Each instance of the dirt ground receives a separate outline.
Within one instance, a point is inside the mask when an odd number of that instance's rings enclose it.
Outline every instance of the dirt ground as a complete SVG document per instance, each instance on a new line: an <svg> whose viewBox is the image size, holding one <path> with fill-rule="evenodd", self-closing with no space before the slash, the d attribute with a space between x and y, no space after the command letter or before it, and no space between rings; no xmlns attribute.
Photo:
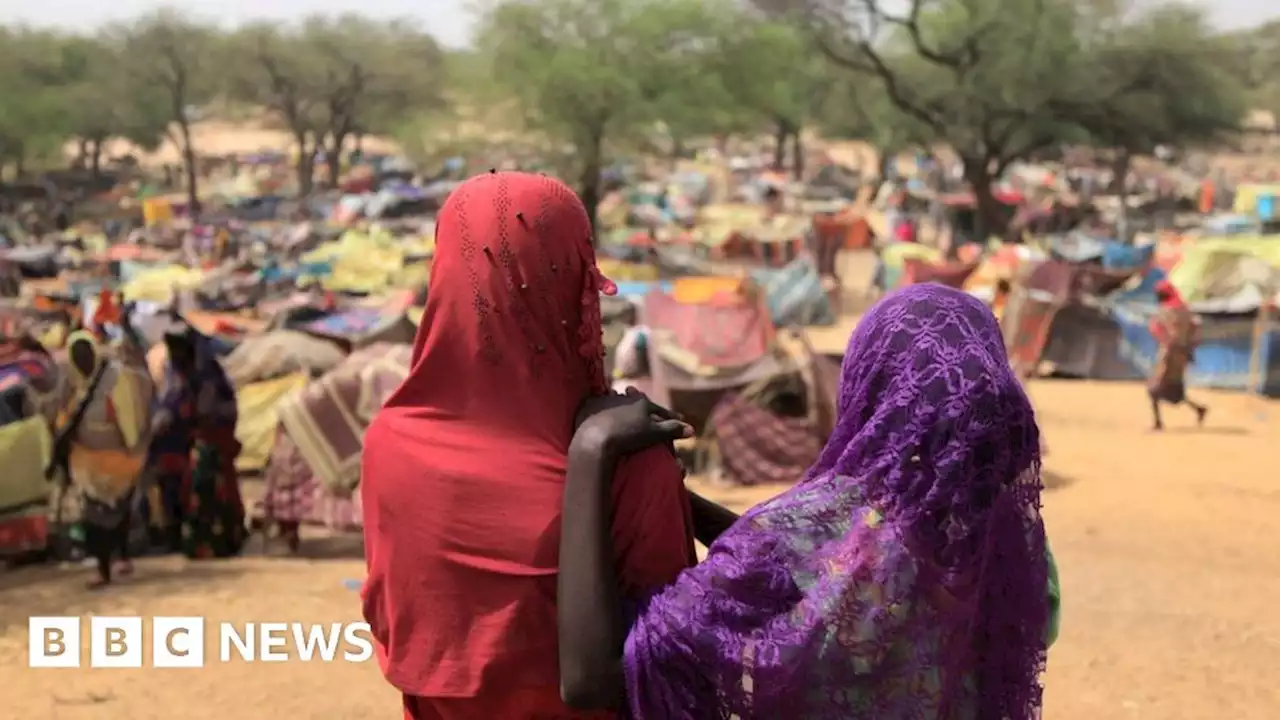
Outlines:
<svg viewBox="0 0 1280 720"><path fill-rule="evenodd" d="M1275 449L1280 442L1280 404L1264 404L1243 396L1200 393L1214 406L1208 427L1196 431L1189 412L1169 411L1166 434L1149 434L1146 400L1139 385L1044 381L1030 388L1048 439L1046 517L1061 571L1064 596L1062 637L1049 656L1046 717L1050 720L1132 718L1146 720L1272 720L1280 715L1280 618L1273 605L1280 592L1280 544L1276 539L1280 497ZM307 543L308 560L259 557L194 565L171 558L143 562L134 579L103 595L83 592L87 568L26 570L0 576L0 687L5 688L5 716L33 720L161 719L328 720L398 717L398 698L381 680L375 664L212 664L201 670L34 670L26 667L26 618L31 615L202 615L219 621L354 620L359 618L358 594L350 587L363 576L358 543L350 538L315 538ZM775 490L721 492L723 500L742 508Z"/></svg>

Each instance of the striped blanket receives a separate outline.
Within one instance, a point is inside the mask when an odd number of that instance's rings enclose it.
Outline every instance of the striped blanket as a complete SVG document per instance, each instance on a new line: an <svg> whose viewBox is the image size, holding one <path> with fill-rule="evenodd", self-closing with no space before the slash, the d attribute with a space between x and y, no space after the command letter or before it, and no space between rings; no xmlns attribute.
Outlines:
<svg viewBox="0 0 1280 720"><path fill-rule="evenodd" d="M374 415L388 396L407 376L412 349L406 345L375 344L355 352L330 372L301 391L283 400L278 407L280 421L305 461L322 485L335 494L350 495L358 485L363 435Z"/></svg>

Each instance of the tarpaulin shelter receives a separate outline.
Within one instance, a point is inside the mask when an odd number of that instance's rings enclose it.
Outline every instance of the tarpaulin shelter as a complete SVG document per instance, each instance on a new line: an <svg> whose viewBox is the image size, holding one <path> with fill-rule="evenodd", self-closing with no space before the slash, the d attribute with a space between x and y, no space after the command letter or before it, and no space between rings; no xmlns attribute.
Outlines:
<svg viewBox="0 0 1280 720"><path fill-rule="evenodd" d="M1243 236L1223 238L1203 238L1185 245L1180 262L1169 271L1169 280L1186 302L1191 303L1233 293L1242 285L1251 283L1258 284L1269 282L1273 269L1280 268L1280 238Z"/></svg>
<svg viewBox="0 0 1280 720"><path fill-rule="evenodd" d="M392 314L385 313L381 308L356 308L346 311L329 315L301 326L302 331L323 339L331 340L348 349L356 349L379 343L399 343L412 344L416 331L416 326L403 312Z"/></svg>
<svg viewBox="0 0 1280 720"><path fill-rule="evenodd" d="M258 381L239 387L236 392L237 398L238 419L236 429L236 438L242 446L241 452L236 458L236 469L241 472L259 472L265 467L275 440L278 421L277 407L282 399L306 386L309 376L302 371L266 380Z"/></svg>
<svg viewBox="0 0 1280 720"><path fill-rule="evenodd" d="M942 261L942 254L934 248L914 243L894 243L881 248L879 256L884 267L883 288L890 289L899 287L906 269L907 260L917 260L929 263L937 263Z"/></svg>
<svg viewBox="0 0 1280 720"><path fill-rule="evenodd" d="M801 326L834 324L836 317L830 300L814 262L806 257L799 257L781 269L764 268L754 271L751 276L764 294L771 319L776 327L795 325Z"/></svg>
<svg viewBox="0 0 1280 720"><path fill-rule="evenodd" d="M725 394L713 409L705 430L703 444L707 458L706 468L698 468L724 480L747 486L797 482L817 457L831 431L835 415L835 400L839 371L837 363L814 353L802 335L792 337L791 333L780 333L776 348L787 360L778 374L762 378L740 391Z"/></svg>
<svg viewBox="0 0 1280 720"><path fill-rule="evenodd" d="M1275 313L1264 304L1250 312L1201 314L1200 341L1186 375L1187 385L1249 391L1280 398L1280 328L1270 316ZM1134 302L1117 303L1113 310L1122 332L1122 341L1119 350L1124 358L1146 375L1154 370L1159 345L1148 328L1151 317L1159 310L1156 303Z"/></svg>
<svg viewBox="0 0 1280 720"><path fill-rule="evenodd" d="M1128 377L1133 375L1109 364L1109 358L1115 354L1104 347L1119 331L1101 310L1083 303L1081 298L1106 296L1123 286L1135 271L1114 271L1097 266L1068 263L1060 260L1048 260L1028 268L1012 289L1001 319L1002 328L1011 363L1022 376L1029 377L1036 373L1041 362L1051 360L1045 355L1048 349L1057 349L1056 359L1063 364L1063 371L1081 377ZM1055 329L1057 315L1066 307L1074 307L1065 315L1062 327Z"/></svg>
<svg viewBox="0 0 1280 720"><path fill-rule="evenodd" d="M642 322L650 331L647 353L652 374L649 394L659 403L677 409L698 425L707 415L722 392L728 389L744 386L780 371L779 361L770 350L775 331L763 300L757 297L742 296L733 301L694 304L680 302L662 291L653 291L646 296L640 313Z"/></svg>
<svg viewBox="0 0 1280 720"><path fill-rule="evenodd" d="M308 376L317 376L335 368L348 354L336 343L301 332L290 330L276 330L247 338L222 360L222 365L229 379L238 387L274 379L284 375L300 372Z"/></svg>
<svg viewBox="0 0 1280 720"><path fill-rule="evenodd" d="M302 390L286 397L278 406L280 421L319 482L329 491L348 496L358 487L360 476L360 460L365 430L387 396L407 377L412 349L409 345L376 344L355 352L334 369Z"/></svg>

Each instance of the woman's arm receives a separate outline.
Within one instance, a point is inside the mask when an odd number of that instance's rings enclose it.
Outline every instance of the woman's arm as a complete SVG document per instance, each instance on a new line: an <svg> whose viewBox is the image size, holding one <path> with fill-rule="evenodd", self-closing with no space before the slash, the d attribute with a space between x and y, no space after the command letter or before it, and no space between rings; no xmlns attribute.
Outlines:
<svg viewBox="0 0 1280 720"><path fill-rule="evenodd" d="M623 646L626 635L626 626L622 611L610 526L611 506L611 481L617 462L603 438L590 434L578 433L569 450L562 522L557 597L558 612L560 688L563 701L572 708L581 710L620 709L624 703Z"/></svg>
<svg viewBox="0 0 1280 720"><path fill-rule="evenodd" d="M738 521L740 516L732 511L689 490L688 494L690 499L694 532L696 539L704 545L709 546L722 534Z"/></svg>

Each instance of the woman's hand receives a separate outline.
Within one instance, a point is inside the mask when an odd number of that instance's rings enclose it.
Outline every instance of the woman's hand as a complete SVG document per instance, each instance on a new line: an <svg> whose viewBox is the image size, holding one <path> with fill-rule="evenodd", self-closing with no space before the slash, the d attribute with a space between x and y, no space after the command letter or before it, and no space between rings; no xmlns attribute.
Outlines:
<svg viewBox="0 0 1280 720"><path fill-rule="evenodd" d="M630 387L625 395L614 393L588 398L578 410L573 445L593 447L615 456L631 454L655 445L674 443L676 439L692 437L693 428L682 421L677 414L654 403L640 391Z"/></svg>

